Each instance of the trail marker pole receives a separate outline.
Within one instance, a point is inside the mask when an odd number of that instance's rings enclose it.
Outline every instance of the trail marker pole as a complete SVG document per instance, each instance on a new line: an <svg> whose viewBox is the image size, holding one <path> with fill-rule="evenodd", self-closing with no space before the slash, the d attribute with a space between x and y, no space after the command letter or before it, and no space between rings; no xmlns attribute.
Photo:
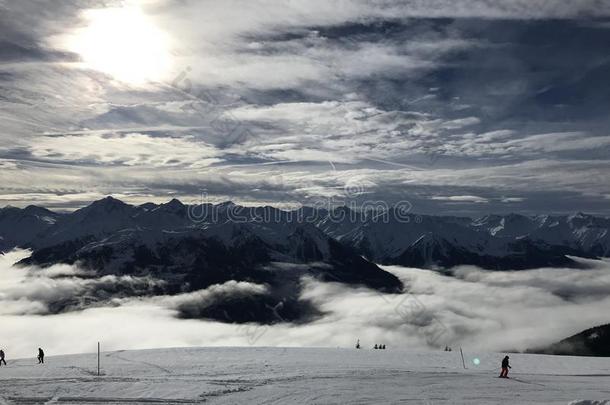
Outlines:
<svg viewBox="0 0 610 405"><path fill-rule="evenodd" d="M100 342L98 342L97 347L97 375L100 376Z"/></svg>
<svg viewBox="0 0 610 405"><path fill-rule="evenodd" d="M460 346L460 352L463 365L463 368L466 369L465 362L462 349Z"/></svg>

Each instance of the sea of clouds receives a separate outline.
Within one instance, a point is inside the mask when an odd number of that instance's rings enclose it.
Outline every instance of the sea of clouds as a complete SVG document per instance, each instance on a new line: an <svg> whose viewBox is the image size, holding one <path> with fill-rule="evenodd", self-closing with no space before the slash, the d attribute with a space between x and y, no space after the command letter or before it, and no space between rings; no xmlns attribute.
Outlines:
<svg viewBox="0 0 610 405"><path fill-rule="evenodd" d="M206 320L182 319L178 316L185 308L202 306L227 296L266 294L267 286L233 281L204 290L172 296L156 296L150 293L161 282L150 278L106 276L98 277L75 266L59 265L44 269L32 267L14 267L14 263L28 255L27 251L15 250L0 257L0 345L10 358L34 356L38 347L44 347L49 354L92 352L99 340L105 350L192 346L308 346L353 347L358 338L364 348L383 343L389 348L421 350L442 348L446 345L477 351L523 350L548 344L593 326L610 322L610 262L586 260L589 269L546 268L514 272L487 271L471 266L463 266L444 272L394 266L383 266L403 281L406 293L401 294L384 294L365 288L304 278L301 296L314 304L325 314L314 321L303 324L278 323L273 325L229 324ZM115 293L127 289L139 298L117 297Z"/></svg>

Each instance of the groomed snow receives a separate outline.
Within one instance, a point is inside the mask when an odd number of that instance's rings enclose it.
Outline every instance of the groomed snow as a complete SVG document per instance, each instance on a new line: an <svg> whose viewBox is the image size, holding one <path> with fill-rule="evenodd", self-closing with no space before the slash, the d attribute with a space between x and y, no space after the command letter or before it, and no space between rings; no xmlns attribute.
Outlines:
<svg viewBox="0 0 610 405"><path fill-rule="evenodd" d="M35 359L8 360L9 366L0 368L0 403L14 404L73 403L110 403L115 404L154 403L265 404L303 403L310 404L368 404L395 403L418 404L603 404L610 396L610 358L592 358L510 354L512 367L509 380L497 378L499 363L504 354L465 353L467 370L463 369L459 352L413 352L397 350L310 348L195 348L125 351L102 353L102 376L96 376L96 354L48 357L45 366L38 366Z"/></svg>

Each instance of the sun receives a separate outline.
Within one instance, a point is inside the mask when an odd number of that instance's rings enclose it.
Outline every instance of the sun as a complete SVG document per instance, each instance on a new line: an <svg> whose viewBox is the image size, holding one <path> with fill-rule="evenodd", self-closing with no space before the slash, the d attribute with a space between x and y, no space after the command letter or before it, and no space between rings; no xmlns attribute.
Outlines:
<svg viewBox="0 0 610 405"><path fill-rule="evenodd" d="M68 37L66 44L68 49L79 54L86 67L103 72L118 80L131 84L141 84L151 81L161 80L168 72L171 66L169 39L168 35L160 29L137 7L123 7L119 8L93 9L85 12L84 17L87 24L83 27L77 29Z"/></svg>

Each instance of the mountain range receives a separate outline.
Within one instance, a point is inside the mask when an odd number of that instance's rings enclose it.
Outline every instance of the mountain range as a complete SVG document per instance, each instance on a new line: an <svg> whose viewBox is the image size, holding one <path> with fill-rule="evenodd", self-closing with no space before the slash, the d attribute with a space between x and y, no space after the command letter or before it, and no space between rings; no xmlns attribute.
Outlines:
<svg viewBox="0 0 610 405"><path fill-rule="evenodd" d="M196 291L231 282L243 282L264 286L264 291L253 294L225 294L207 305L185 306L179 312L184 317L211 318L229 322L301 322L320 315L314 305L299 299L303 277L365 286L386 293L400 292L404 287L395 276L381 269L376 263L439 269L460 265L475 265L492 270L517 270L548 266L581 266L571 256L594 258L608 256L610 252L610 219L580 213L573 215L489 215L476 219L448 216L424 216L402 212L398 209L357 211L343 206L330 210L305 207L290 212L270 207L243 207L230 202L218 204L186 205L175 199L163 204L130 205L112 197L108 197L72 212L56 212L37 206L23 208L7 207L0 209L0 251L7 251L17 247L30 249L33 253L19 264L46 267L60 263L77 264L101 277L105 275L149 277L159 281L154 293L172 295ZM112 292L112 298L142 294L141 290L127 289ZM71 307L57 302L52 308L59 312ZM98 294L92 302L104 300L110 294Z"/></svg>
<svg viewBox="0 0 610 405"><path fill-rule="evenodd" d="M528 350L529 353L576 356L589 356L610 357L610 324L606 324L591 328L569 337L546 347Z"/></svg>

